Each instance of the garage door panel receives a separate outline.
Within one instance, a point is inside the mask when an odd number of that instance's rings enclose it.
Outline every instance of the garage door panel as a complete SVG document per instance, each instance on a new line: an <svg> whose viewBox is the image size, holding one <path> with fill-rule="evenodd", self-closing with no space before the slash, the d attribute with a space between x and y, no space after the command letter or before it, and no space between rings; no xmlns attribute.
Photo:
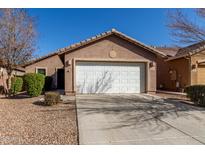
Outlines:
<svg viewBox="0 0 205 154"><path fill-rule="evenodd" d="M77 92L80 93L137 93L144 92L145 90L145 67L144 63L121 63L99 62L77 62L76 65L76 82Z"/></svg>

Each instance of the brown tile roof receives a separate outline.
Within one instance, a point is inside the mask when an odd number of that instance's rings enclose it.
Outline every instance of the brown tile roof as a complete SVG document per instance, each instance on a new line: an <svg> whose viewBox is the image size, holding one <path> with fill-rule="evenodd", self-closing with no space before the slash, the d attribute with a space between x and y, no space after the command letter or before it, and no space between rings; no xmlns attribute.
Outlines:
<svg viewBox="0 0 205 154"><path fill-rule="evenodd" d="M23 72L25 72L25 68L21 67L22 66L17 66L15 69L15 70Z"/></svg>
<svg viewBox="0 0 205 154"><path fill-rule="evenodd" d="M180 48L175 56L168 59L168 60L172 60L184 57L193 55L194 54L198 53L204 50L205 50L205 41L203 41L198 43L182 48Z"/></svg>
<svg viewBox="0 0 205 154"><path fill-rule="evenodd" d="M70 52L78 48L98 40L103 38L114 34L115 35L132 43L150 51L151 52L160 56L164 57L167 55L162 52L150 46L148 46L136 40L135 39L128 36L114 29L111 30L106 32L105 32L82 41L71 45L67 47L59 49L55 52L42 57L29 62L21 66L27 66L36 62L47 58L51 56L64 54L65 53Z"/></svg>
<svg viewBox="0 0 205 154"><path fill-rule="evenodd" d="M174 47L156 47L156 49L162 52L168 56L168 57L172 57L176 55L179 49L180 48Z"/></svg>
<svg viewBox="0 0 205 154"><path fill-rule="evenodd" d="M25 72L25 68L21 67L22 66L17 66L13 68L15 69L13 70L22 71L20 72ZM2 64L4 64L2 60L0 60L0 67L4 67L4 65Z"/></svg>

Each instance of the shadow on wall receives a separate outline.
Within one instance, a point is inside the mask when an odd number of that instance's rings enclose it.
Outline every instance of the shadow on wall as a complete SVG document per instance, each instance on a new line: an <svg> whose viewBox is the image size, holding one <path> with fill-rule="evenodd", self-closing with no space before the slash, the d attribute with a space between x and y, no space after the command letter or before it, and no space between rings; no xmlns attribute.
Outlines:
<svg viewBox="0 0 205 154"><path fill-rule="evenodd" d="M97 79L90 82L88 80L86 76L82 84L78 85L77 86L78 92L80 93L84 93L84 92L92 94L90 93L105 93L110 89L112 88L112 83L114 80L114 79L111 72L107 71L103 72L102 76L98 78Z"/></svg>

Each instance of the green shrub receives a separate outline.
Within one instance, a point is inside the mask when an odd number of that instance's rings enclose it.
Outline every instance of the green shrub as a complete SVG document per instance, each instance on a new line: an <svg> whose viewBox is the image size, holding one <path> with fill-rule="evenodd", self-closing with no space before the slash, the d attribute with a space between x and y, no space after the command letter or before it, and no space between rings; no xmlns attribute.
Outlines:
<svg viewBox="0 0 205 154"><path fill-rule="evenodd" d="M27 73L29 74L25 74L24 79L25 83L25 87L27 92L29 96L34 97L39 96L42 92L43 86L44 88L45 80L45 76L41 74Z"/></svg>
<svg viewBox="0 0 205 154"><path fill-rule="evenodd" d="M48 91L52 89L52 86L53 78L49 76L47 76L45 77L45 81L44 90L47 91Z"/></svg>
<svg viewBox="0 0 205 154"><path fill-rule="evenodd" d="M20 77L12 77L11 80L11 92L14 96L15 95L22 90L23 83L23 79Z"/></svg>
<svg viewBox="0 0 205 154"><path fill-rule="evenodd" d="M22 91L26 91L26 83L24 79L25 75L21 77L23 80Z"/></svg>
<svg viewBox="0 0 205 154"><path fill-rule="evenodd" d="M45 92L44 99L45 99L43 103L45 105L49 106L57 104L60 102L60 94L57 92L47 92L46 94Z"/></svg>
<svg viewBox="0 0 205 154"><path fill-rule="evenodd" d="M201 106L205 106L205 85L191 85L193 86L189 86L185 88L185 92L187 93L187 97L191 99L190 100L196 104L197 105Z"/></svg>

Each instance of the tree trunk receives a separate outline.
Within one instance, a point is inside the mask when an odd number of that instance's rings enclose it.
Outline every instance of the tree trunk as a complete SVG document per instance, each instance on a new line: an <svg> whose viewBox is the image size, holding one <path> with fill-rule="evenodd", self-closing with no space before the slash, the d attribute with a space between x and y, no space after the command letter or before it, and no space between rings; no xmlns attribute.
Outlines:
<svg viewBox="0 0 205 154"><path fill-rule="evenodd" d="M11 87L11 76L12 76L10 72L8 73L7 71L7 76L8 76L7 80L6 84L7 83L6 96L9 96L10 98L11 94L11 89L10 91Z"/></svg>

